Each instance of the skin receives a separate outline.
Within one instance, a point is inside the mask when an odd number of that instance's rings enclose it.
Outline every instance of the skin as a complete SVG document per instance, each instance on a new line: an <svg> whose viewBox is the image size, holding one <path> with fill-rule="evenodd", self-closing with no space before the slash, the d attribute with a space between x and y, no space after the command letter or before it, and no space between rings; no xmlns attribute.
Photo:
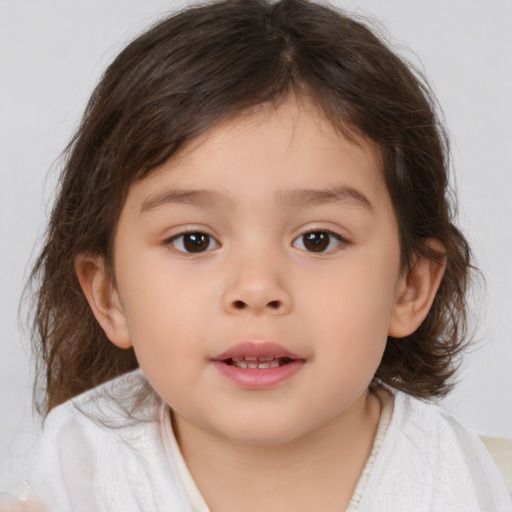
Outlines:
<svg viewBox="0 0 512 512"><path fill-rule="evenodd" d="M13 498L11 500L7 499L3 499L0 503L0 512L50 512L41 505L33 501L22 502Z"/></svg>
<svg viewBox="0 0 512 512"><path fill-rule="evenodd" d="M401 269L397 220L381 174L377 151L368 141L351 142L337 133L310 106L289 101L275 110L267 106L221 125L130 188L115 234L114 269L115 287L100 256L80 255L76 261L77 274L94 313L112 342L123 348L133 346L140 364L151 385L173 410L173 423L183 455L200 490L212 511L291 510L341 510L349 501L371 449L380 413L380 402L368 389L382 356L388 335L399 337L412 333L426 316L442 276L442 265L418 258L410 270ZM244 340L258 344L270 340L301 357L304 364L289 379L267 389L244 389L223 376L211 361L218 355ZM189 253L190 237L183 232L204 233L205 244L201 252ZM325 250L314 252L303 236L308 233L327 238Z"/></svg>

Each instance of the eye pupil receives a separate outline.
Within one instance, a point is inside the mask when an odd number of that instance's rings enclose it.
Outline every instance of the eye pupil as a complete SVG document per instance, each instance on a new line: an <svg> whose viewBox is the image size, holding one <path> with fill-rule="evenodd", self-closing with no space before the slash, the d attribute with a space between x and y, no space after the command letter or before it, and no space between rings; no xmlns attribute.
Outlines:
<svg viewBox="0 0 512 512"><path fill-rule="evenodd" d="M330 237L328 233L322 232L311 232L304 235L303 236L304 247L308 250L314 252L324 252L329 245Z"/></svg>
<svg viewBox="0 0 512 512"><path fill-rule="evenodd" d="M203 233L188 233L183 236L183 245L187 252L202 252L209 248L210 240L210 236Z"/></svg>

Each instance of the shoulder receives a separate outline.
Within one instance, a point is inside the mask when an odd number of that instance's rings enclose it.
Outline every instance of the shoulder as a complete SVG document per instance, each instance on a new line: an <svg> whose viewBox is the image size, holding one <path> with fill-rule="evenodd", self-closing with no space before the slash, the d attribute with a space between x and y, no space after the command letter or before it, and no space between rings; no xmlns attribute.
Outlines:
<svg viewBox="0 0 512 512"><path fill-rule="evenodd" d="M451 414L438 405L426 402L401 392L394 392L394 406L393 419L391 424L396 436L405 439L415 440L419 442L425 455L438 452L440 448L449 449L455 454L463 454L476 447L479 453L482 446L476 434L472 432Z"/></svg>
<svg viewBox="0 0 512 512"><path fill-rule="evenodd" d="M41 442L41 449L59 450L75 454L82 449L88 452L103 450L103 444L111 452L119 442L154 434L160 405L160 401L147 382L139 369L116 378L71 399L52 410L44 421ZM69 451L66 445L73 445L73 450Z"/></svg>
<svg viewBox="0 0 512 512"><path fill-rule="evenodd" d="M44 422L41 443L42 455L49 459L58 457L61 465L81 458L95 463L109 455L113 457L126 456L134 451L147 450L160 441L160 435L163 404L161 400L152 389L140 370L135 370L109 381L70 400L52 410Z"/></svg>
<svg viewBox="0 0 512 512"><path fill-rule="evenodd" d="M80 425L85 428L99 428L106 431L111 430L122 430L134 425L155 420L160 401L139 369L137 369L102 384L65 402L51 411L44 422L44 432L50 431L56 428L71 424Z"/></svg>
<svg viewBox="0 0 512 512"><path fill-rule="evenodd" d="M163 441L163 416L165 409L164 404L149 386L142 373L137 370L99 386L55 408L46 419L40 444L40 454L30 480L33 495L47 505L50 510L63 511L131 511L139 504L147 504L144 509L153 510L149 505L160 498L173 503L181 503L182 493L173 461L169 456ZM162 478L169 484L164 496L156 492L162 488ZM149 393L144 400L139 400L137 391Z"/></svg>
<svg viewBox="0 0 512 512"><path fill-rule="evenodd" d="M416 510L423 510L418 504L424 504L424 510L476 512L486 510L509 512L512 508L510 497L500 474L487 450L476 434L465 427L452 415L437 405L425 402L403 393L392 391L394 398L393 414L372 475L374 481L371 485L375 491L369 490L375 503L389 504L391 510L406 510L408 506ZM405 503L404 507L397 508L397 496ZM389 509L382 506L382 510Z"/></svg>

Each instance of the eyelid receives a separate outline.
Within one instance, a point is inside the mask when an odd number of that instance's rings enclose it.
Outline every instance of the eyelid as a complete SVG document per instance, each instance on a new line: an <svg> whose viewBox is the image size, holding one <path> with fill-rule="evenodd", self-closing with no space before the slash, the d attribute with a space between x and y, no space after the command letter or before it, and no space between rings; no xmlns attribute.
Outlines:
<svg viewBox="0 0 512 512"><path fill-rule="evenodd" d="M307 227L296 230L296 234L294 240L300 237L309 233L325 233L329 234L333 236L344 243L350 243L350 234L342 234L342 232L348 231L339 227L333 227L322 225L314 225L313 223L312 227Z"/></svg>
<svg viewBox="0 0 512 512"><path fill-rule="evenodd" d="M218 238L217 235L213 234L211 229L207 226L199 224L191 224L187 225L176 226L171 229L165 231L173 233L170 235L165 235L163 239L163 243L165 244L179 237L180 236L192 233L201 233L213 238L218 242Z"/></svg>

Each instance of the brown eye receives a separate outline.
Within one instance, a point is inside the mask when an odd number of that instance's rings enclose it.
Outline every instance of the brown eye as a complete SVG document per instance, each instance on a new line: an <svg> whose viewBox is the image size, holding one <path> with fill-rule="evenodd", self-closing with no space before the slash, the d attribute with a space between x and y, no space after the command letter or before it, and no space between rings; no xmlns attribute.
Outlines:
<svg viewBox="0 0 512 512"><path fill-rule="evenodd" d="M216 248L219 246L218 242L208 234L200 232L191 232L189 233L183 233L174 237L169 241L172 246L180 252L189 253L199 253Z"/></svg>
<svg viewBox="0 0 512 512"><path fill-rule="evenodd" d="M305 251L318 253L327 252L335 249L342 244L342 238L338 235L334 233L326 231L313 231L304 234L299 237L293 242L293 246Z"/></svg>

